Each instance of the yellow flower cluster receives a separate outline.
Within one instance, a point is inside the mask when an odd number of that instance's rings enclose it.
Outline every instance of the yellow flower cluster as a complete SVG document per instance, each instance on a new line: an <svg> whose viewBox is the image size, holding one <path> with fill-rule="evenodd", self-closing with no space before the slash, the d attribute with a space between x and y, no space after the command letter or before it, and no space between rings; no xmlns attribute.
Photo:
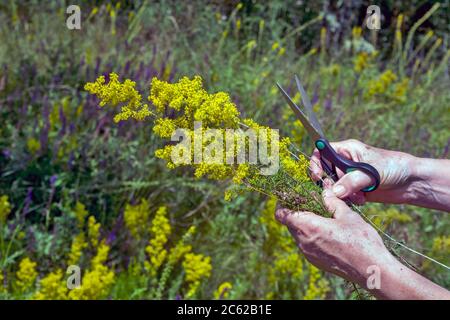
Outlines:
<svg viewBox="0 0 450 320"><path fill-rule="evenodd" d="M124 213L124 218L125 224L128 229L134 238L141 239L147 230L147 226L150 213L150 207L146 199L142 199L140 204L134 206L127 203Z"/></svg>
<svg viewBox="0 0 450 320"><path fill-rule="evenodd" d="M16 286L19 292L25 292L33 286L35 281L38 274L36 270L37 263L30 260L27 256L20 261L18 270L16 273Z"/></svg>
<svg viewBox="0 0 450 320"><path fill-rule="evenodd" d="M354 62L354 71L357 73L361 73L368 65L370 61L370 57L368 53L366 52L361 52L355 57Z"/></svg>
<svg viewBox="0 0 450 320"><path fill-rule="evenodd" d="M178 127L189 129L193 129L194 121L202 121L203 126L210 128L236 128L238 125L239 113L234 103L232 103L229 96L224 92L220 92L213 94L209 94L203 89L201 77L196 76L191 80L186 77L181 78L178 83L171 84L153 77L149 99L152 103L160 117L164 118L164 113L171 109L180 113L174 119L173 124Z"/></svg>
<svg viewBox="0 0 450 320"><path fill-rule="evenodd" d="M78 223L78 225L81 229L84 225L85 221L85 217L89 214L85 207L85 205L78 201L77 202L75 206L74 213Z"/></svg>
<svg viewBox="0 0 450 320"><path fill-rule="evenodd" d="M322 67L320 71L322 71L320 72L327 75L338 76L341 70L341 66L338 64L334 63L330 65L325 67Z"/></svg>
<svg viewBox="0 0 450 320"><path fill-rule="evenodd" d="M410 83L410 79L406 77L399 82L394 85L392 96L397 102L404 103L406 100L406 96Z"/></svg>
<svg viewBox="0 0 450 320"><path fill-rule="evenodd" d="M375 95L385 93L393 82L397 80L397 76L395 74L392 70L388 69L379 76L379 78L369 82L368 84L368 88L366 94L366 98L369 98Z"/></svg>
<svg viewBox="0 0 450 320"><path fill-rule="evenodd" d="M224 299L228 298L229 294L232 289L232 284L229 282L225 282L221 284L220 284L216 291L214 293L214 298L217 299Z"/></svg>
<svg viewBox="0 0 450 320"><path fill-rule="evenodd" d="M95 217L91 215L88 219L88 230L87 228L88 233L88 237L90 242L93 247L96 247L98 244L99 239L100 235L100 230L101 224L96 222L96 221Z"/></svg>
<svg viewBox="0 0 450 320"><path fill-rule="evenodd" d="M128 119L131 117L136 119L143 120L152 114L148 109L148 105L142 103L142 97L135 88L136 84L134 81L127 79L122 84L119 80L119 76L115 73L111 73L109 76L109 82L105 84L105 77L103 76L98 77L95 82L86 84L84 88L92 94L95 94L100 100L100 106L104 106L108 104L115 106L121 105L121 112L114 117L114 121L117 122Z"/></svg>
<svg viewBox="0 0 450 320"><path fill-rule="evenodd" d="M212 269L211 263L211 259L209 256L205 256L201 254L187 253L184 257L183 266L185 273L185 280L189 285L186 297L189 298L194 296L201 283L202 279L210 277Z"/></svg>
<svg viewBox="0 0 450 320"><path fill-rule="evenodd" d="M0 225L4 223L11 210L11 206L8 200L8 196L4 195L0 197Z"/></svg>
<svg viewBox="0 0 450 320"><path fill-rule="evenodd" d="M440 252L450 255L450 236L443 236L439 237L436 237L433 241L432 251L435 252Z"/></svg>
<svg viewBox="0 0 450 320"><path fill-rule="evenodd" d="M39 140L33 137L31 137L27 139L27 148L28 150L31 154L35 154L41 147Z"/></svg>
<svg viewBox="0 0 450 320"><path fill-rule="evenodd" d="M66 300L68 296L68 290L66 282L64 279L63 270L59 269L50 273L40 280L39 285L39 289L32 298L36 300Z"/></svg>
<svg viewBox="0 0 450 320"><path fill-rule="evenodd" d="M273 290L266 293L265 299L272 299L280 294L285 295L289 292L293 292L294 296L289 298L295 298L314 299L323 298L325 294L329 289L328 281L322 277L322 273L312 265L306 262L303 257L299 254L295 243L288 231L284 226L276 222L273 216L275 211L277 200L273 197L268 199L265 207L260 216L260 221L266 231L266 238L263 245L263 251L265 255L265 262L272 261L265 265L268 283ZM309 274L309 279L308 286L302 290L298 286L299 283L304 283ZM284 281L289 277L289 282ZM290 284L295 284L294 289Z"/></svg>
<svg viewBox="0 0 450 320"><path fill-rule="evenodd" d="M187 240L193 236L196 230L195 226L191 226L188 230L178 242L170 251L170 253L168 259L168 263L172 265L173 265L181 259L184 255L192 251L192 246L185 243L186 241Z"/></svg>
<svg viewBox="0 0 450 320"><path fill-rule="evenodd" d="M280 162L283 169L288 174L298 182L306 182L311 181L307 173L308 171L309 163L305 156L301 154L297 155L297 159L293 158L289 150L289 147L291 143L289 138L284 138L279 142L280 154Z"/></svg>
<svg viewBox="0 0 450 320"><path fill-rule="evenodd" d="M330 290L328 281L324 277L323 279L320 270L311 264L308 264L309 268L309 283L308 287L304 296L304 300L322 300L326 298L326 293Z"/></svg>
<svg viewBox="0 0 450 320"><path fill-rule="evenodd" d="M433 243L430 254L433 258L438 260L443 263L447 265L450 263L450 236L439 236L433 239ZM433 265L429 260L425 260L424 263L423 267L426 269L430 269Z"/></svg>
<svg viewBox="0 0 450 320"><path fill-rule="evenodd" d="M69 293L69 299L76 300L85 300L104 299L108 296L110 289L114 282L115 276L114 272L105 265L110 248L103 241L98 247L96 256L94 256L91 262L91 268L85 272L82 278L81 285L79 288L71 290Z"/></svg>
<svg viewBox="0 0 450 320"><path fill-rule="evenodd" d="M273 263L269 268L268 273L268 283L273 286L276 286L280 279L287 277L293 282L297 282L302 283L304 275L303 268L303 260L297 251L293 250L288 250L293 252L291 253L286 253L286 251L278 253L274 253L274 257L275 259Z"/></svg>
<svg viewBox="0 0 450 320"><path fill-rule="evenodd" d="M239 112L227 93L221 92L210 94L203 88L201 77L196 76L192 79L183 76L177 83L169 83L156 78L152 79L150 94L148 98L153 108L151 113L156 117L153 129L156 134L163 138L171 137L177 128L183 128L191 141L201 141L200 151L195 145L189 149L185 149L183 143L167 145L161 149L155 150L155 156L166 161L168 168L172 169L181 165L189 165L193 167L195 177L199 178L205 176L211 179L222 180L231 178L236 186L259 178L260 174L258 164L230 164L228 159L234 159L240 150L242 140L247 151L249 140L243 131L235 130L242 127L251 128L257 132L259 139L263 137L267 141L267 145L272 146L270 127L262 126L250 119L241 119ZM288 149L291 142L285 138L280 141L276 146L280 151L281 167L293 178L300 182L309 181L307 174L308 161L301 155L295 161ZM87 89L92 93L97 94L102 101L101 106L108 102L114 106L118 100L124 99L115 96L127 96L127 92L123 86L114 82L106 84L101 76L94 84L88 84ZM201 130L197 130L194 125L195 121L201 121L203 129L217 129L215 137L209 136ZM214 145L219 136L226 143L233 141L235 147L222 149L223 145L215 150ZM194 151L202 154L203 158L199 161L195 161ZM174 163L173 154L179 155L182 161ZM141 116L130 115L138 120L143 120ZM232 193L228 192L225 197L229 200ZM230 137L228 129L235 129ZM271 147L270 152L274 153ZM118 78L114 76L113 80Z"/></svg>
<svg viewBox="0 0 450 320"><path fill-rule="evenodd" d="M282 252L286 252L290 251L295 244L292 238L289 234L288 230L274 219L274 214L276 209L277 201L276 197L272 197L267 200L264 208L261 213L259 220L266 230L267 237L264 244L264 251L272 255L277 251Z"/></svg>
<svg viewBox="0 0 450 320"><path fill-rule="evenodd" d="M72 242L70 251L68 257L68 264L70 265L74 265L78 263L82 255L83 250L88 246L87 242L86 242L84 233L79 233L73 240Z"/></svg>
<svg viewBox="0 0 450 320"><path fill-rule="evenodd" d="M6 291L6 289L4 283L4 278L3 271L0 271L0 293L2 293Z"/></svg>
<svg viewBox="0 0 450 320"><path fill-rule="evenodd" d="M355 39L359 39L361 36L362 32L362 28L358 26L359 27L353 27L352 30L352 37Z"/></svg>
<svg viewBox="0 0 450 320"><path fill-rule="evenodd" d="M168 241L168 238L171 233L171 227L169 221L167 217L167 208L163 206L158 209L152 222L150 230L153 237L150 239L149 244L146 249L149 259L145 264L146 268L152 276L155 276L158 270L165 260L168 253L165 247Z"/></svg>

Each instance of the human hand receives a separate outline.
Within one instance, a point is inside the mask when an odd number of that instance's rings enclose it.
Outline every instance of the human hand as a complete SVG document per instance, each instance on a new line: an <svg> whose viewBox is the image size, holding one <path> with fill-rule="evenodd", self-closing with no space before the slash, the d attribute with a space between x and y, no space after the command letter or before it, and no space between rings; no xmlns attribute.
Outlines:
<svg viewBox="0 0 450 320"><path fill-rule="evenodd" d="M298 246L309 262L324 270L336 274L348 280L365 286L367 275L367 268L372 265L385 265L391 263L393 258L386 248L379 234L356 213L347 206L345 202L335 196L329 187L323 191L323 201L329 211L333 213L333 218L322 217L310 212L294 212L287 209L277 209L276 214L277 220L288 227Z"/></svg>
<svg viewBox="0 0 450 320"><path fill-rule="evenodd" d="M425 278L402 264L392 256L385 246L380 236L375 229L363 220L361 216L349 208L344 201L336 197L328 183L326 183L323 198L324 203L329 211L333 213L332 218L321 217L310 212L294 212L287 209L277 209L276 214L277 220L288 227L299 248L310 262L323 270L333 273L359 285L368 290L378 298L387 299L450 299L450 292ZM378 272L379 286L375 287L369 285L369 277Z"/></svg>
<svg viewBox="0 0 450 320"><path fill-rule="evenodd" d="M353 171L346 174L337 168L336 168L339 179L333 187L333 191L339 198L343 199L348 197L353 203L361 204L366 201L390 203L407 203L411 194L411 182L413 173L415 157L405 153L376 148L365 144L357 140L352 139L343 141L330 143L337 153L355 162L364 162L369 164L376 168L380 175L380 185L378 189L372 192L365 193L360 190L373 184L370 176L363 172L358 170ZM319 150L315 149L311 158L310 164L310 168L312 179L317 181L323 177L324 171L321 165Z"/></svg>

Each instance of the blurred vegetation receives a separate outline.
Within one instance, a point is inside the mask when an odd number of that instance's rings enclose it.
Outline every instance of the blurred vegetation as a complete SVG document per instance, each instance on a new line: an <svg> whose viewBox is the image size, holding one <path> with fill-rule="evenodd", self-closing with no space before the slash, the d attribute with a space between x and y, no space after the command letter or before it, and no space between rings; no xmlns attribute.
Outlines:
<svg viewBox="0 0 450 320"><path fill-rule="evenodd" d="M229 203L223 200L224 184L195 179L185 168L169 171L152 153L164 145L143 122L112 123L114 111L99 110L96 99L82 90L85 83L113 71L136 82L141 92L146 92L153 76L173 82L184 76L201 75L209 92L228 91L243 115L275 128L293 139L307 155L311 150L311 142L278 93L275 81L290 89L293 74L298 74L306 86L322 124L331 140L355 138L376 146L404 151L418 156L448 158L450 141L450 104L448 60L449 3L382 1L381 9L383 15L381 31L369 31L363 24L368 1L241 1L157 1L78 1L82 11L81 30L69 30L65 27L67 2L11 1L0 5L0 139L0 298L118 298L123 299L198 298L345 299L354 297L352 289L339 278L320 272L299 255L287 232L273 221L274 201L256 193L244 194ZM416 249L449 265L449 218L442 213L408 206L373 205L361 208L385 231ZM448 288L450 284L449 272L399 249L399 253L422 274ZM83 271L82 290L75 294L65 288L66 268L75 261Z"/></svg>

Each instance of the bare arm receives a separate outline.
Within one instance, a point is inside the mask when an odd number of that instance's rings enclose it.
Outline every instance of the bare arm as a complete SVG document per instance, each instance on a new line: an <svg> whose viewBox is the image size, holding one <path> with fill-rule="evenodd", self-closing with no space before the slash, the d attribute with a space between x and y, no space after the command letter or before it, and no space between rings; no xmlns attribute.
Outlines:
<svg viewBox="0 0 450 320"><path fill-rule="evenodd" d="M427 159L421 158L413 158L413 167L409 191L409 198L407 199L407 203L423 207L426 207L450 212L450 160Z"/></svg>
<svg viewBox="0 0 450 320"><path fill-rule="evenodd" d="M338 171L339 181L334 185L333 190L340 199L349 197L356 203L361 203L365 201L416 205L450 212L450 160L442 160L419 158L406 153L376 148L355 140L346 140L346 141L330 143L338 153L352 160L371 164L379 171L381 179L380 187L375 192L363 193L359 190L372 184L370 177L360 171L354 171L347 174ZM310 166L313 179L317 180L324 174L320 164L320 156L318 150L314 150Z"/></svg>

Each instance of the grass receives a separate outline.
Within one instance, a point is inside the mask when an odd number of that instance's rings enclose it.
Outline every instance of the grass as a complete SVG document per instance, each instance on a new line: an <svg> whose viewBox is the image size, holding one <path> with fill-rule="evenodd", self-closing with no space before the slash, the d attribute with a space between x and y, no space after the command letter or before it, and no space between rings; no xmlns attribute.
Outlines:
<svg viewBox="0 0 450 320"><path fill-rule="evenodd" d="M79 200L101 225L100 236L111 247L106 265L115 272L115 281L105 294L93 298L131 298L135 299L188 297L189 285L182 262L174 265L167 283L162 286L164 265L155 277L144 268L150 232L140 241L132 237L123 221L126 204L138 204L143 197L150 202L150 218L142 223L151 227L155 211L161 206L167 206L171 231L165 250L176 247L191 224L198 230L187 242L195 253L211 257L212 273L203 279L193 298L212 298L220 283L231 282L228 298L320 299L325 298L347 299L352 297L352 290L336 277L316 272L297 252L288 234L272 220L274 203L258 193L245 193L228 203L223 200L224 184L194 179L188 169L167 170L163 162L153 157L153 152L164 144L146 124L130 122L118 125L112 122L113 111L100 110L95 99L82 90L85 83L112 71L136 81L141 92L146 92L153 75L174 82L182 76L201 75L209 92L228 91L243 115L280 130L295 141L297 146L307 154L311 151L311 142L275 88L276 81L293 91L292 75L298 74L312 99L322 125L331 140L354 138L379 147L395 149L425 157L448 157L449 135L448 43L435 45L445 29L438 26L446 7L438 8L428 20L438 21L433 34L427 41L426 31L405 16L395 37L396 21L379 31L375 43L369 30L363 28L359 37L354 18L335 32L321 9L312 4L309 12L275 1L268 5L245 3L241 9L232 3L215 5L142 2L118 7L102 2L96 7L82 5L82 30L70 31L64 27L66 16L63 2L41 5L12 1L0 9L0 117L3 121L0 132L0 195L7 195L12 209L1 225L0 258L2 277L1 297L8 299L32 297L40 287L40 279L54 270L67 268L67 258L75 234L87 233L86 226L76 226L74 205ZM443 213L407 206L367 205L362 209L390 234L414 248L447 264L449 247L435 239L448 239L449 219ZM399 249L400 253L427 277L448 288L450 284L447 271ZM25 291L18 291L16 284L20 262L25 256L37 262L37 276ZM98 248L88 245L79 261L83 271L88 270ZM388 69L397 76L380 91L370 92ZM368 61L360 72L355 71L355 63L362 52L367 52ZM407 82L403 93L400 86L406 78ZM413 24L415 31L405 32Z"/></svg>

